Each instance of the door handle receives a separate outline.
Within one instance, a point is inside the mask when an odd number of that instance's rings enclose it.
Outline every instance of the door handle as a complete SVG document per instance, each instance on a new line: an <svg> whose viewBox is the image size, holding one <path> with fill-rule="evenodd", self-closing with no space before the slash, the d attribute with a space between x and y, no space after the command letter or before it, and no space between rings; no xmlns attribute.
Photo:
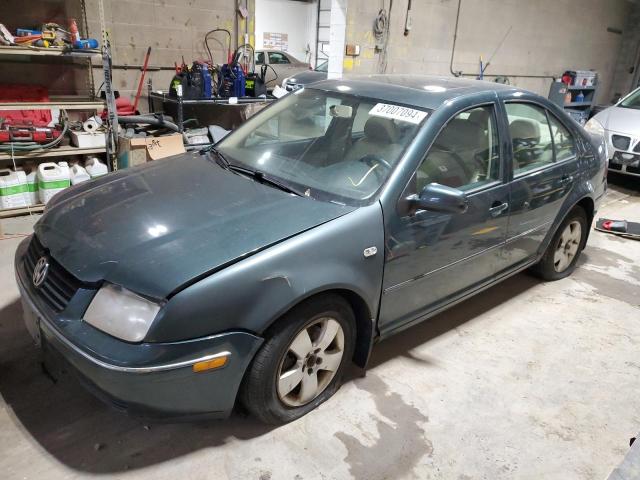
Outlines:
<svg viewBox="0 0 640 480"><path fill-rule="evenodd" d="M567 185L572 183L574 178L572 175L564 175L560 180L560 184L563 186Z"/></svg>
<svg viewBox="0 0 640 480"><path fill-rule="evenodd" d="M509 205L507 202L499 203L500 202L495 202L489 210L490 213L492 217L496 217L498 216L506 210L508 209Z"/></svg>

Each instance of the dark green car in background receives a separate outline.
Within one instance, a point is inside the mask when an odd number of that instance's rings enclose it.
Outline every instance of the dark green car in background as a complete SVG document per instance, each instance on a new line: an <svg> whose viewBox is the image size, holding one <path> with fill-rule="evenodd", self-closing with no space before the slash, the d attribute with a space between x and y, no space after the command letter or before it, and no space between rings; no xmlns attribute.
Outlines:
<svg viewBox="0 0 640 480"><path fill-rule="evenodd" d="M33 235L19 245L15 266L29 331L42 346L47 362L67 364L93 392L124 410L173 416L228 416L238 400L259 419L273 424L294 420L310 411L336 393L349 362L365 367L373 344L529 267L549 281L570 275L586 242L591 222L606 189L604 148L556 106L541 97L517 88L470 80L417 76L373 76L347 80L326 80L288 94L246 122L208 152L184 154L115 173L65 190L50 202Z"/></svg>

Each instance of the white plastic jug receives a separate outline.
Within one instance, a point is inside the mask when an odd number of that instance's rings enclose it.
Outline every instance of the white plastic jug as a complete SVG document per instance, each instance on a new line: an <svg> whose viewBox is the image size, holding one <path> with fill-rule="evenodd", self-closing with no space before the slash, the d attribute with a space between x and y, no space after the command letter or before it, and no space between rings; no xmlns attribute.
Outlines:
<svg viewBox="0 0 640 480"><path fill-rule="evenodd" d="M45 204L56 194L61 191L70 186L70 174L68 164L65 162L59 162L58 164L51 162L43 163L38 166L38 185L40 201Z"/></svg>
<svg viewBox="0 0 640 480"><path fill-rule="evenodd" d="M27 176L26 174L28 204L31 206L38 204L39 200L38 191L38 179L37 172L34 168Z"/></svg>
<svg viewBox="0 0 640 480"><path fill-rule="evenodd" d="M91 177L92 178L107 174L108 170L107 165L103 163L96 157L90 157L85 160L85 168Z"/></svg>
<svg viewBox="0 0 640 480"><path fill-rule="evenodd" d="M27 206L28 202L27 185L26 176L24 171L16 171L6 168L0 170L0 208L4 209L11 208L18 208Z"/></svg>
<svg viewBox="0 0 640 480"><path fill-rule="evenodd" d="M86 169L79 165L80 164L76 164L71 167L70 172L70 179L72 186L82 182L90 180L90 176Z"/></svg>

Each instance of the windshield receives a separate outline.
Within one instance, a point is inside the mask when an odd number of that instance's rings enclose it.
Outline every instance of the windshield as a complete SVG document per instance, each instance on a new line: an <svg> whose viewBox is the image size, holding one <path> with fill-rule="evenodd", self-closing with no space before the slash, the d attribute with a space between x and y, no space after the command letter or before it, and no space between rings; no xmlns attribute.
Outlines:
<svg viewBox="0 0 640 480"><path fill-rule="evenodd" d="M640 109L640 89L637 89L626 97L626 98L622 100L618 106L626 108Z"/></svg>
<svg viewBox="0 0 640 480"><path fill-rule="evenodd" d="M246 122L217 145L217 149L233 164L260 171L313 198L353 205L361 204L376 193L389 176L393 168L427 116L426 111L381 102L377 100L310 89L300 89L286 96Z"/></svg>

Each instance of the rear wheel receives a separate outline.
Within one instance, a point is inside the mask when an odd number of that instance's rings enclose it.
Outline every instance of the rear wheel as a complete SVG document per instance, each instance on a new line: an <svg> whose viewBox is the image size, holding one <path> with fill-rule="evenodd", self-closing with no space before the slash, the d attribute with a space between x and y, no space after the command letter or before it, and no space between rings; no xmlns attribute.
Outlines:
<svg viewBox="0 0 640 480"><path fill-rule="evenodd" d="M569 276L575 268L576 264L584 245L587 232L587 217L585 211L577 205L567 216L555 233L553 238L549 244L540 262L532 268L533 272L545 280L557 280Z"/></svg>
<svg viewBox="0 0 640 480"><path fill-rule="evenodd" d="M314 298L296 307L282 318L269 330L265 342L256 355L245 377L241 394L241 401L248 410L263 421L269 423L285 423L301 417L331 397L341 385L343 373L353 354L355 335L355 318L348 304L342 297L334 294Z"/></svg>

